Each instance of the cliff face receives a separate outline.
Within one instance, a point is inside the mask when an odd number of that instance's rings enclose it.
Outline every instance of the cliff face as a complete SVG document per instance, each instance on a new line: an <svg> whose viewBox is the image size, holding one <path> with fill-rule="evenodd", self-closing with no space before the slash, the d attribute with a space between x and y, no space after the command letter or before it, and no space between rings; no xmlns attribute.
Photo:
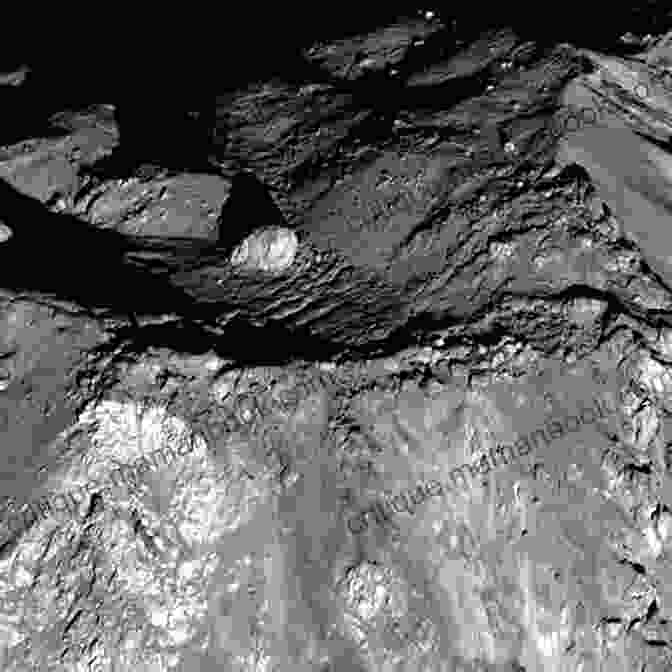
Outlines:
<svg viewBox="0 0 672 672"><path fill-rule="evenodd" d="M0 666L4 670L464 670L513 671L670 669L670 371L670 134L672 130L672 33L648 35L670 12L643 4L613 11L609 28L556 9L495 8L486 15L409 8L407 17L349 15L331 8L285 12L245 7L224 26L200 17L168 20L148 33L141 23L102 36L89 60L99 76L83 77L78 49L54 48L14 61L33 67L0 77L4 110L0 166ZM203 39L192 47L177 37L195 33Z"/></svg>

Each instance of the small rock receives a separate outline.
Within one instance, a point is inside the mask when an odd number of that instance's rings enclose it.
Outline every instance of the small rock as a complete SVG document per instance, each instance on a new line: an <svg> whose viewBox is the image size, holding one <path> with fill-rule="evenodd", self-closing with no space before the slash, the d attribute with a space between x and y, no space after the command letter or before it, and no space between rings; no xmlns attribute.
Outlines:
<svg viewBox="0 0 672 672"><path fill-rule="evenodd" d="M10 386L12 377L10 373L4 370L0 370L0 392L4 391ZM1 416L0 419L0 426L1 424Z"/></svg>
<svg viewBox="0 0 672 672"><path fill-rule="evenodd" d="M233 251L231 258L231 263L236 266L243 266L248 269L268 271L283 271L293 263L298 247L298 238L292 230L282 227L270 227L260 231L252 233Z"/></svg>
<svg viewBox="0 0 672 672"><path fill-rule="evenodd" d="M13 233L11 229L6 225L0 222L0 243L4 243L12 237Z"/></svg>
<svg viewBox="0 0 672 672"><path fill-rule="evenodd" d="M30 68L23 64L19 69L9 72L0 71L0 86L10 86L17 87L23 84L30 72Z"/></svg>

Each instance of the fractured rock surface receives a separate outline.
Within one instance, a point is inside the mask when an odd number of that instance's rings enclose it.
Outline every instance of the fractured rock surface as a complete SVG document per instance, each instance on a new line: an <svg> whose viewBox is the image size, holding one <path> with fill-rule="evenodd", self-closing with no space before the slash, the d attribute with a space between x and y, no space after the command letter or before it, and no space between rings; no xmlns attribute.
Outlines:
<svg viewBox="0 0 672 672"><path fill-rule="evenodd" d="M234 252L231 259L231 263L237 266L243 266L253 270L272 271L283 271L291 265L295 257L298 246L298 240L294 232L285 228L277 227L264 230L258 233L249 235Z"/></svg>

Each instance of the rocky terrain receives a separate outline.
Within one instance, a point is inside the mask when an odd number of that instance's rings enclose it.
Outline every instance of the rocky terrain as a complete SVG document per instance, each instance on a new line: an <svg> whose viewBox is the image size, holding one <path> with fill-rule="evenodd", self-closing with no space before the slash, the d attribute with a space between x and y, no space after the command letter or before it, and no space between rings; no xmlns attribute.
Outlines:
<svg viewBox="0 0 672 672"><path fill-rule="evenodd" d="M171 99L156 82L144 93L154 150L166 140L196 157L181 165L174 152L111 170L119 150L144 141L117 121L133 99L123 77L98 80L82 93L77 78L47 86L79 54L7 63L1 75L0 187L0 670L58 671L585 672L672 670L672 151L672 14L660 2L613 10L613 28L567 15L546 21L511 7L477 18L428 9L349 20L325 14L323 27L287 46L277 36L267 43L268 61L216 79L204 89L187 82ZM212 137L213 156L200 156L204 131ZM207 41L197 59L220 57Z"/></svg>

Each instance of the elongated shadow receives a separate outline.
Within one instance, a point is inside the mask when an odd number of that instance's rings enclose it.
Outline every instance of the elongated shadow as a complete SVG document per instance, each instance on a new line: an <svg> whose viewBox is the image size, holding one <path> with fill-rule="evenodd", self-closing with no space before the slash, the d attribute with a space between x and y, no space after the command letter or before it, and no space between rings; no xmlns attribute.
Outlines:
<svg viewBox="0 0 672 672"><path fill-rule="evenodd" d="M189 299L185 294L169 287L158 278L124 261L124 254L134 246L131 240L115 232L95 229L72 216L52 213L37 201L17 191L5 182L0 180L0 216L13 232L12 237L0 246L0 285L17 292L28 292L49 295L74 302L86 312L102 307L122 316L135 312L160 314L185 307Z"/></svg>
<svg viewBox="0 0 672 672"><path fill-rule="evenodd" d="M146 240L124 236L116 232L95 229L71 216L51 213L42 204L19 192L0 179L0 216L13 231L13 236L0 246L0 286L35 299L43 298L71 302L73 312L95 317L114 317L132 326L117 329L117 338L131 341L139 348L155 345L167 345L183 352L203 352L212 348L222 355L251 363L278 363L295 359L324 360L344 351L348 343L319 337L306 327L296 327L289 323L270 322L260 327L243 318L235 318L223 325L217 320L238 308L234 297L228 298L223 285L221 300L203 302L172 284L172 273L195 271L204 264L221 264L223 268L229 263L219 246L202 240L153 238ZM171 323L140 326L135 315L142 316L143 321L154 316L178 316Z"/></svg>

